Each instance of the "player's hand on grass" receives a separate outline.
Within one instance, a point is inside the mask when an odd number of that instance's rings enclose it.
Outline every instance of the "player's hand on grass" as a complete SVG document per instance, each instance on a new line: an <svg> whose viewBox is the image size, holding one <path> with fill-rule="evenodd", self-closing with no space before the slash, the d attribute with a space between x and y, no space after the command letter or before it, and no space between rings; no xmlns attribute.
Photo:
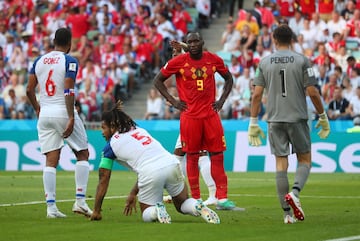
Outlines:
<svg viewBox="0 0 360 241"><path fill-rule="evenodd" d="M323 139L327 138L330 132L330 126L328 118L325 112L319 115L319 119L315 127L316 129L320 127L321 127L320 131L317 133L320 138Z"/></svg>
<svg viewBox="0 0 360 241"><path fill-rule="evenodd" d="M137 212L136 208L136 204L137 200L135 195L130 194L127 199L126 202L126 203L123 213L127 216L128 216L132 215L133 209L135 213Z"/></svg>
<svg viewBox="0 0 360 241"><path fill-rule="evenodd" d="M91 221L100 221L102 218L102 216L100 212L93 211L93 213L90 218Z"/></svg>
<svg viewBox="0 0 360 241"><path fill-rule="evenodd" d="M251 146L260 146L262 143L261 138L265 139L265 135L263 131L258 124L258 119L253 117L251 117L248 129L248 140Z"/></svg>

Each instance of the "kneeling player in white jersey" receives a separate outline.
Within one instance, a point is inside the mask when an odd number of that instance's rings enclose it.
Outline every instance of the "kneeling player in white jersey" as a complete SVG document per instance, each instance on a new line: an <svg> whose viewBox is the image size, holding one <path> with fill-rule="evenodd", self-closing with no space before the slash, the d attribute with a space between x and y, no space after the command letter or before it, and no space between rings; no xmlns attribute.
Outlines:
<svg viewBox="0 0 360 241"><path fill-rule="evenodd" d="M37 126L41 152L46 155L46 165L43 171L43 182L47 206L47 218L62 218L67 216L59 211L55 203L56 183L56 168L59 163L61 149L64 145L64 139L72 149L77 159L75 167L76 197L76 201L73 206L72 211L87 216L91 216L92 212L86 203L85 198L89 173L89 166L88 159L89 155L87 137L83 123L75 109L74 92L74 88L76 76L78 69L78 60L67 54L71 47L71 31L65 28L61 28L56 31L54 40L55 50L48 53L36 59L30 72L27 90L27 95L39 118ZM40 100L38 103L35 92L38 84L40 88Z"/></svg>
<svg viewBox="0 0 360 241"><path fill-rule="evenodd" d="M103 150L102 156L99 168L99 181L95 197L94 211L90 220L102 220L101 207L109 184L113 162L115 161L129 168L137 173L137 181L130 193L126 201L126 205L124 211L124 215L131 215L133 210L136 210L136 195L138 198L144 223L158 221L161 223L171 223L171 218L162 202L164 187L171 196L177 211L183 214L188 214L194 216L201 216L206 222L216 224L221 223L218 215L201 201L188 197L188 190L181 170L179 161L170 153L144 129L137 127L135 122L125 113L122 110L121 102L118 102L112 110L103 113L101 126L104 138L108 141Z"/></svg>

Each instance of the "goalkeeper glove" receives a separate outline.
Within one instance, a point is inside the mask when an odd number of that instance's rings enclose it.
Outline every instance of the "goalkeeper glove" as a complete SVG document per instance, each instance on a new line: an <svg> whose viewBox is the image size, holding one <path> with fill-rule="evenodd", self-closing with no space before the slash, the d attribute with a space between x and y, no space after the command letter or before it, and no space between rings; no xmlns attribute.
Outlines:
<svg viewBox="0 0 360 241"><path fill-rule="evenodd" d="M330 127L329 123L328 118L325 112L323 112L323 113L319 115L319 119L315 127L316 129L320 127L321 125L321 130L317 133L320 138L323 139L327 138L330 132Z"/></svg>
<svg viewBox="0 0 360 241"><path fill-rule="evenodd" d="M258 119L253 117L251 117L248 129L248 140L251 146L260 146L262 143L261 138L265 139L265 135L263 131L258 124Z"/></svg>

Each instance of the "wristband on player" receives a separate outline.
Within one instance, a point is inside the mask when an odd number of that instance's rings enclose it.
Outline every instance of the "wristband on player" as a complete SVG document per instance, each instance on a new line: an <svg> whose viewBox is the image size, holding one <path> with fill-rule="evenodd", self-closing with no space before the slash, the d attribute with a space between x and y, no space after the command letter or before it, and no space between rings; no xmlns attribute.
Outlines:
<svg viewBox="0 0 360 241"><path fill-rule="evenodd" d="M257 125L258 123L258 118L256 117L250 117L250 124L253 125Z"/></svg>
<svg viewBox="0 0 360 241"><path fill-rule="evenodd" d="M319 118L322 119L327 119L327 115L325 111L321 114L319 114Z"/></svg>
<svg viewBox="0 0 360 241"><path fill-rule="evenodd" d="M74 96L75 94L75 93L74 89L64 89L64 96Z"/></svg>

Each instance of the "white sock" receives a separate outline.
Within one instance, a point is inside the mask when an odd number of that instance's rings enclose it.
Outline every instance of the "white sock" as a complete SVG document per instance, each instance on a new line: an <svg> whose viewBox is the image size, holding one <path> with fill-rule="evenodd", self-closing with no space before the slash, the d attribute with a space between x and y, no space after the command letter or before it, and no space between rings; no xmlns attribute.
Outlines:
<svg viewBox="0 0 360 241"><path fill-rule="evenodd" d="M199 214L196 210L195 205L197 204L197 200L193 198L188 198L182 203L181 208L182 213L187 214L189 214L193 216L199 216Z"/></svg>
<svg viewBox="0 0 360 241"><path fill-rule="evenodd" d="M43 182L45 194L46 202L49 207L53 205L55 205L56 197L56 168L52 167L45 167L43 170Z"/></svg>
<svg viewBox="0 0 360 241"><path fill-rule="evenodd" d="M180 164L184 177L185 177L187 176L186 171L186 158L183 158L186 156L182 156L176 155L174 154L175 157L179 160Z"/></svg>
<svg viewBox="0 0 360 241"><path fill-rule="evenodd" d="M89 165L88 161L77 161L75 167L75 173L76 193L76 199L79 201L84 201L86 196L87 186L89 174Z"/></svg>
<svg viewBox="0 0 360 241"><path fill-rule="evenodd" d="M204 181L208 188L209 192L209 197L211 197L215 198L216 188L215 182L214 181L211 175L211 163L210 159L207 155L205 156L200 156L199 159L199 168Z"/></svg>
<svg viewBox="0 0 360 241"><path fill-rule="evenodd" d="M157 211L155 207L156 206L151 206L147 208L143 211L142 217L144 222L152 222L157 220Z"/></svg>

